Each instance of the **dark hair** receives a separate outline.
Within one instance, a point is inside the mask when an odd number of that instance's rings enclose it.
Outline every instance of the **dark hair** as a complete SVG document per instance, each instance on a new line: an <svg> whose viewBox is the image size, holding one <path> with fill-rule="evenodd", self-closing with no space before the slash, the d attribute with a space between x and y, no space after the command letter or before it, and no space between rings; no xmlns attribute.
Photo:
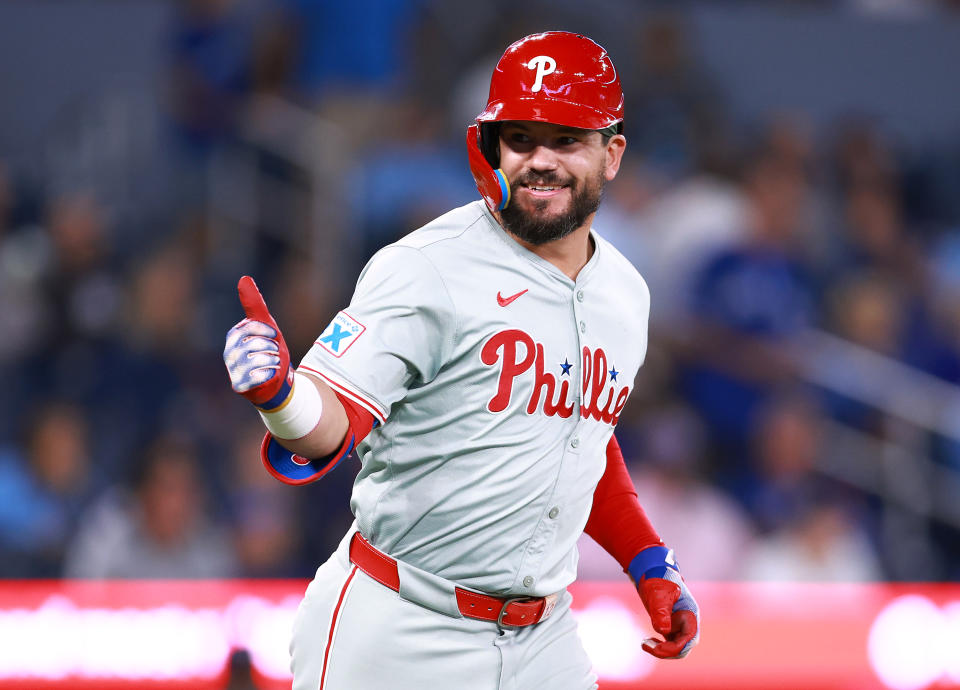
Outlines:
<svg viewBox="0 0 960 690"><path fill-rule="evenodd" d="M622 121L601 129L597 130L601 135L603 144L606 145L606 144L612 136L623 133L623 123Z"/></svg>

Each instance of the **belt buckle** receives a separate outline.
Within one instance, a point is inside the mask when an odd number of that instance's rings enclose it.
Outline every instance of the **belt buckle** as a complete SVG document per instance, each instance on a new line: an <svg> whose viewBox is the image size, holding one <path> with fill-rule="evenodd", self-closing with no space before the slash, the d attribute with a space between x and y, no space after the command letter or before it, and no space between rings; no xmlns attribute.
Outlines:
<svg viewBox="0 0 960 690"><path fill-rule="evenodd" d="M506 599L496 620L496 624L500 630L513 629L519 628L524 626L506 623L503 619L510 604L523 601L536 599L534 597L524 596L519 596Z"/></svg>

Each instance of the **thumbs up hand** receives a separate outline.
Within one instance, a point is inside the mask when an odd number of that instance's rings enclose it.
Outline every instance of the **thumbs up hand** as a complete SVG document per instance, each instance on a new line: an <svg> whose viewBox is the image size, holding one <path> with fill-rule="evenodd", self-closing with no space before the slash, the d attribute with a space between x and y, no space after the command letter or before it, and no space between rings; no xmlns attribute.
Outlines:
<svg viewBox="0 0 960 690"><path fill-rule="evenodd" d="M246 317L235 325L227 334L223 357L231 382L233 390L264 411L276 410L285 403L290 393L294 378L287 346L279 329L253 279L243 275L238 284L238 292Z"/></svg>

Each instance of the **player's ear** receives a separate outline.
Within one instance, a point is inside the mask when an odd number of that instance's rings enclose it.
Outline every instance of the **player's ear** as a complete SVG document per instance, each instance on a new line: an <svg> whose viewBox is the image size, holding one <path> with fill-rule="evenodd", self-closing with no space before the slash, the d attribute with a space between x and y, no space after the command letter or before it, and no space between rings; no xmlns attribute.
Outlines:
<svg viewBox="0 0 960 690"><path fill-rule="evenodd" d="M621 134L617 134L610 137L605 144L605 166L604 173L607 181L612 181L618 173L626 147L626 138Z"/></svg>

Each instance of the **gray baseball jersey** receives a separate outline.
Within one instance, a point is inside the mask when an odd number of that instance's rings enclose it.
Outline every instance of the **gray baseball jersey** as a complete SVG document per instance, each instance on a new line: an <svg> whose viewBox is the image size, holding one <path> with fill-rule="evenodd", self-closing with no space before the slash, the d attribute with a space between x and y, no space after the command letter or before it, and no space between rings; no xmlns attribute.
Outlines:
<svg viewBox="0 0 960 690"><path fill-rule="evenodd" d="M605 468L605 450L646 352L649 293L641 276L613 246L591 231L596 251L575 280L511 239L480 200L452 211L377 253L362 272L350 306L336 316L303 360L299 368L318 375L340 393L368 409L380 423L357 448L362 462L350 502L360 530L378 548L413 566L471 588L495 594L542 596L561 590L576 578L576 543L590 512L593 491Z"/></svg>

